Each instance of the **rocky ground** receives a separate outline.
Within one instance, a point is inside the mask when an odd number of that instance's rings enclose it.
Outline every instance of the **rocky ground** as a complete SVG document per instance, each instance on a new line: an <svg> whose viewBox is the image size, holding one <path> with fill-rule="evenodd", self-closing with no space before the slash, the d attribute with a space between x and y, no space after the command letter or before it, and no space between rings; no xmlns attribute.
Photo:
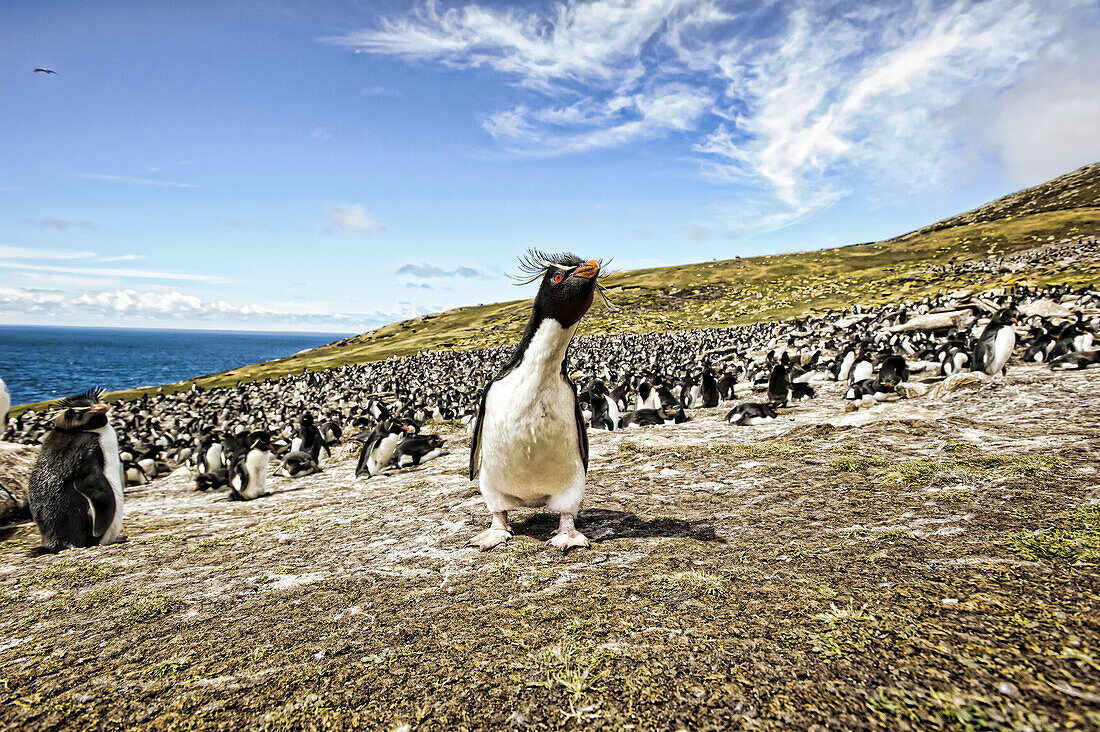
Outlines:
<svg viewBox="0 0 1100 732"><path fill-rule="evenodd" d="M0 548L0 722L8 729L733 729L1091 729L1100 724L1100 479L1097 374L1017 366L1006 376L936 399L926 396L847 413L834 383L767 426L737 428L721 421L726 409L699 410L691 423L617 433L593 432L589 492L578 524L593 546L564 556L545 545L556 521L537 509L513 516L517 535L507 548L483 554L463 544L488 523L475 486L465 478L468 450L463 432L450 432L449 454L421 469L357 481L350 447L316 477L272 480L273 495L246 504L192 491L185 472L127 492L124 544L32 559L24 553L38 541L31 523L9 527Z"/></svg>

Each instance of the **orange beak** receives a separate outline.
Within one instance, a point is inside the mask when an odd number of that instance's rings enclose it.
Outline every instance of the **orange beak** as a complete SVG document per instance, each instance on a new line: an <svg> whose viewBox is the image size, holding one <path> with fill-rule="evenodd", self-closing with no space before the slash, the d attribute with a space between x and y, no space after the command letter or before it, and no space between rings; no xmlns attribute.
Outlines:
<svg viewBox="0 0 1100 732"><path fill-rule="evenodd" d="M98 413L106 414L111 409L110 405L103 403L98 403L90 410Z"/></svg>
<svg viewBox="0 0 1100 732"><path fill-rule="evenodd" d="M599 262L593 260L587 262L576 269L573 275L586 279L592 279L598 276L601 268Z"/></svg>

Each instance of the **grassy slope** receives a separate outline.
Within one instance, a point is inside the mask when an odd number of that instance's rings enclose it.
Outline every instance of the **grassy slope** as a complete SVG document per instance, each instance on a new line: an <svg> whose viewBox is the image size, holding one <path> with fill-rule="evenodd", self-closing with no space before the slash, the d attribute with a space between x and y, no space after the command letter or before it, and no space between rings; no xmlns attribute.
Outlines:
<svg viewBox="0 0 1100 732"><path fill-rule="evenodd" d="M952 257L964 262L1013 253L1066 237L1100 234L1100 167L1097 163L906 235L881 242L814 251L638 270L610 275L605 280L618 310L595 309L582 323L581 334L659 331L698 327L718 327L794 317L860 304L870 305L911 299L941 290L982 289L1025 281L1032 283L1100 284L1098 268L1037 270L1024 275L972 274L945 277L927 269ZM343 365L366 363L425 350L485 348L518 340L530 309L528 300L459 308L402 322L286 358L257 364L162 387L167 392L191 387L192 382L208 388ZM111 398L132 398L158 389L154 387L113 393Z"/></svg>

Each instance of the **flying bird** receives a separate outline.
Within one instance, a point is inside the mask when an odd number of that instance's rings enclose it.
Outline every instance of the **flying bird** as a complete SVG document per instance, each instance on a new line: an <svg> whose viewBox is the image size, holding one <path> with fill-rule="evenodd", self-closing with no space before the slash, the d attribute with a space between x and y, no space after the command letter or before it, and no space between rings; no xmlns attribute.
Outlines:
<svg viewBox="0 0 1100 732"><path fill-rule="evenodd" d="M44 68L35 68L34 71L36 73L56 74L56 72L50 69Z"/></svg>

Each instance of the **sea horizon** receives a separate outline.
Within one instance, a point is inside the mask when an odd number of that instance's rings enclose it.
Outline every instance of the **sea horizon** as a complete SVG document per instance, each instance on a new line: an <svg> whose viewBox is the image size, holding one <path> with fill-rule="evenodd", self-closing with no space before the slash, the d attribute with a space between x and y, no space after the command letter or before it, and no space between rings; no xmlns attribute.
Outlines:
<svg viewBox="0 0 1100 732"><path fill-rule="evenodd" d="M102 326L47 326L2 324L0 328L0 378L6 383L14 406L56 399L94 387L102 387L112 391L169 384L292 355L355 335L344 333L186 329Z"/></svg>

